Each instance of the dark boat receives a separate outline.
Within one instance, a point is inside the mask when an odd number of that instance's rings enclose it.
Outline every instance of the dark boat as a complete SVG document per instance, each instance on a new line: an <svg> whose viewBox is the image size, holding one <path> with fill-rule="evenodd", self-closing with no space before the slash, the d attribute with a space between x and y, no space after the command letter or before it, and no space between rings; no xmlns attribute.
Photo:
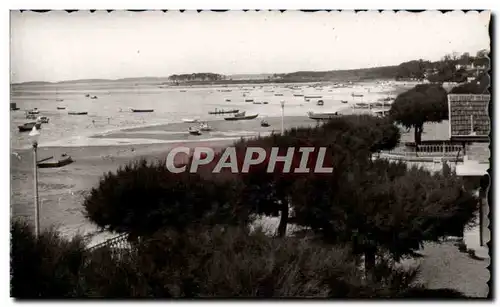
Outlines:
<svg viewBox="0 0 500 307"><path fill-rule="evenodd" d="M19 131L22 132L26 132L31 131L35 125L37 129L41 129L41 123L34 122L30 122L22 125L18 126Z"/></svg>
<svg viewBox="0 0 500 307"><path fill-rule="evenodd" d="M90 97L90 94L85 94L85 97Z"/></svg>
<svg viewBox="0 0 500 307"><path fill-rule="evenodd" d="M268 102L266 101L264 101L263 104L268 104Z"/></svg>
<svg viewBox="0 0 500 307"><path fill-rule="evenodd" d="M257 118L258 114L252 115L247 115L249 116L242 114L244 115L240 115L236 114L235 116L231 117L226 117L223 119L230 121L245 120L249 120Z"/></svg>
<svg viewBox="0 0 500 307"><path fill-rule="evenodd" d="M87 112L81 112L71 111L67 113L69 114L67 115L86 115L89 113Z"/></svg>
<svg viewBox="0 0 500 307"><path fill-rule="evenodd" d="M275 96L283 96L283 94L281 93L276 93Z"/></svg>
<svg viewBox="0 0 500 307"><path fill-rule="evenodd" d="M57 107L58 110L64 110L67 108L65 107Z"/></svg>
<svg viewBox="0 0 500 307"><path fill-rule="evenodd" d="M318 100L317 103L318 106L323 106L324 105L324 101L322 100Z"/></svg>
<svg viewBox="0 0 500 307"><path fill-rule="evenodd" d="M91 96L90 99L97 99L97 96Z"/></svg>
<svg viewBox="0 0 500 307"><path fill-rule="evenodd" d="M361 94L356 94L352 93L352 95L351 93L352 97L363 97L363 95Z"/></svg>
<svg viewBox="0 0 500 307"><path fill-rule="evenodd" d="M62 99L56 99L57 102L61 102L65 100Z"/></svg>
<svg viewBox="0 0 500 307"><path fill-rule="evenodd" d="M200 135L202 134L200 130L196 128L192 127L189 127L188 132L192 135Z"/></svg>
<svg viewBox="0 0 500 307"><path fill-rule="evenodd" d="M305 95L304 98L305 100L313 98L313 99L316 98L322 98L322 96L320 95Z"/></svg>
<svg viewBox="0 0 500 307"><path fill-rule="evenodd" d="M341 103L348 103L348 101L346 100L341 100Z"/></svg>
<svg viewBox="0 0 500 307"><path fill-rule="evenodd" d="M254 99L245 99L245 102L254 102Z"/></svg>
<svg viewBox="0 0 500 307"><path fill-rule="evenodd" d="M37 166L40 168L55 168L64 166L74 162L71 157L66 154L62 154L60 158L59 159L55 159L52 157L47 158L39 161L37 161Z"/></svg>
<svg viewBox="0 0 500 307"><path fill-rule="evenodd" d="M225 99L226 102L231 102L231 99Z"/></svg>
<svg viewBox="0 0 500 307"><path fill-rule="evenodd" d="M269 127L270 125L267 121L263 120L262 120L260 124L262 128L263 127Z"/></svg>
<svg viewBox="0 0 500 307"><path fill-rule="evenodd" d="M134 112L154 112L154 109L131 109L133 113Z"/></svg>
<svg viewBox="0 0 500 307"><path fill-rule="evenodd" d="M10 103L10 110L14 110L13 111L21 109L19 107L18 108L16 103Z"/></svg>
<svg viewBox="0 0 500 307"><path fill-rule="evenodd" d="M239 109L235 109L227 110L221 109L219 110L215 109L215 111L210 111L207 113L212 115L223 114L229 114L238 113L239 111Z"/></svg>
<svg viewBox="0 0 500 307"><path fill-rule="evenodd" d="M297 97L301 97L305 95L301 94L293 94L293 96Z"/></svg>

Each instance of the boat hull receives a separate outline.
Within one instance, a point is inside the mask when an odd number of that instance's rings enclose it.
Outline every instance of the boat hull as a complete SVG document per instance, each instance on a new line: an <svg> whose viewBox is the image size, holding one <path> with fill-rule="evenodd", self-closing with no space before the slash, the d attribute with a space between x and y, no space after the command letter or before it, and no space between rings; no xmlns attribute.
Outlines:
<svg viewBox="0 0 500 307"><path fill-rule="evenodd" d="M68 112L68 115L86 115L89 113L87 112Z"/></svg>
<svg viewBox="0 0 500 307"><path fill-rule="evenodd" d="M310 119L317 120L328 120L339 117L339 114L337 113L315 113L309 112L308 115Z"/></svg>
<svg viewBox="0 0 500 307"><path fill-rule="evenodd" d="M224 118L225 120L230 121L245 120L249 120L257 118L258 114L254 114L256 115L245 116L237 117L238 116L232 117L228 117Z"/></svg>
<svg viewBox="0 0 500 307"><path fill-rule="evenodd" d="M56 168L64 166L70 164L74 162L71 157L67 157L67 158L56 160L50 160L48 159L37 162L37 166L40 168Z"/></svg>
<svg viewBox="0 0 500 307"><path fill-rule="evenodd" d="M235 110L230 110L226 111L222 110L223 111L211 111L207 113L211 115L225 114L229 114L238 113L239 111L239 109Z"/></svg>
<svg viewBox="0 0 500 307"><path fill-rule="evenodd" d="M145 109L139 110L141 109L132 109L132 112L137 113L147 113L154 112L154 110L152 109Z"/></svg>

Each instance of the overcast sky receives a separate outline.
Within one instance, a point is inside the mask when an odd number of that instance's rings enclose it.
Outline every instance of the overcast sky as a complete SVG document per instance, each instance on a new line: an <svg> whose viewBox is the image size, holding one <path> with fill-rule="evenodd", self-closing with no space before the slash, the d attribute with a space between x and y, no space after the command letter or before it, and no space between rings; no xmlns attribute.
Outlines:
<svg viewBox="0 0 500 307"><path fill-rule="evenodd" d="M228 13L202 12L144 12L138 13L118 11L113 13L97 12L92 14L87 12L11 13L11 78L12 83L30 81L55 81L94 78L114 79L127 77L166 76L176 73L209 72L226 74L267 73L279 73L303 70L326 70L359 68L398 64L405 61L422 58L435 61L450 52L469 52L474 54L481 49L489 49L490 42L488 33L489 13L457 12L444 14L437 12L414 13L374 12L363 13L345 12L323 12L309 13L289 11L284 13L274 12L232 12Z"/></svg>

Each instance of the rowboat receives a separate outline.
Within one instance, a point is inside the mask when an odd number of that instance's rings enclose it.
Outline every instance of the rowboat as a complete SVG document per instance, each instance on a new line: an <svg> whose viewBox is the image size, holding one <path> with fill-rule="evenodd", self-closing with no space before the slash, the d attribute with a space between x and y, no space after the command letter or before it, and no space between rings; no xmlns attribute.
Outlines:
<svg viewBox="0 0 500 307"><path fill-rule="evenodd" d="M32 130L34 126L37 129L41 129L41 123L37 122L29 122L22 125L18 126L19 131L22 132L27 132Z"/></svg>
<svg viewBox="0 0 500 307"><path fill-rule="evenodd" d="M319 120L327 120L338 117L339 116L338 112L330 113L321 113L307 112L308 116L310 119Z"/></svg>
<svg viewBox="0 0 500 307"><path fill-rule="evenodd" d="M131 108L132 112L138 112L136 113L143 112L154 112L154 109L132 109Z"/></svg>
<svg viewBox="0 0 500 307"><path fill-rule="evenodd" d="M89 113L87 112L83 112L71 111L67 113L69 114L67 115L86 115Z"/></svg>
<svg viewBox="0 0 500 307"><path fill-rule="evenodd" d="M211 131L212 129L207 123L203 123L199 126L199 130L202 131Z"/></svg>
<svg viewBox="0 0 500 307"><path fill-rule="evenodd" d="M34 115L39 114L39 110L36 108L35 108L32 110L27 111L27 114L32 115Z"/></svg>
<svg viewBox="0 0 500 307"><path fill-rule="evenodd" d="M244 114L242 115L236 114L235 116L231 117L225 117L224 119L229 121L244 120L249 120L257 118L258 114L252 115L248 115L248 116Z"/></svg>
<svg viewBox="0 0 500 307"><path fill-rule="evenodd" d="M318 100L317 103L318 106L323 106L324 105L324 101L322 100Z"/></svg>
<svg viewBox="0 0 500 307"><path fill-rule="evenodd" d="M196 128L192 127L189 127L188 132L192 135L200 135L202 134L200 130Z"/></svg>
<svg viewBox="0 0 500 307"><path fill-rule="evenodd" d="M37 118L37 122L44 123L49 123L49 118L45 116L40 116Z"/></svg>
<svg viewBox="0 0 500 307"><path fill-rule="evenodd" d="M62 154L59 159L55 159L52 157L47 158L39 161L37 161L37 166L40 168L55 168L64 166L74 162L70 156L66 154Z"/></svg>
<svg viewBox="0 0 500 307"><path fill-rule="evenodd" d="M341 103L348 103L348 101L346 100L341 100Z"/></svg>
<svg viewBox="0 0 500 307"><path fill-rule="evenodd" d="M262 120L260 124L262 128L263 127L269 127L270 125L266 120Z"/></svg>
<svg viewBox="0 0 500 307"><path fill-rule="evenodd" d="M60 110L64 110L67 108L65 107L61 107L63 106L59 107L58 105L57 109Z"/></svg>
<svg viewBox="0 0 500 307"><path fill-rule="evenodd" d="M198 119L193 119L186 118L182 119L183 122L188 123L195 123L199 121Z"/></svg>
<svg viewBox="0 0 500 307"><path fill-rule="evenodd" d="M304 96L304 98L305 100L313 98L312 99L322 98L322 96L320 95L308 95Z"/></svg>
<svg viewBox="0 0 500 307"><path fill-rule="evenodd" d="M268 104L268 102L266 101L264 101L263 104Z"/></svg>

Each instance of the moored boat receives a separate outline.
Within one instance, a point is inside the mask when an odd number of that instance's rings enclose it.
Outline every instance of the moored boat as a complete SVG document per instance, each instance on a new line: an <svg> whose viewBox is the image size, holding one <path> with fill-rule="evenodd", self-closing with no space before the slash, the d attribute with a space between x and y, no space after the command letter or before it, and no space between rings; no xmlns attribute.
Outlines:
<svg viewBox="0 0 500 307"><path fill-rule="evenodd" d="M37 129L41 129L41 123L39 122L29 122L22 125L18 126L19 131L22 132L27 132L32 130L34 126Z"/></svg>
<svg viewBox="0 0 500 307"><path fill-rule="evenodd" d="M258 114L251 115L239 114L234 115L236 116L230 117L226 117L223 119L230 121L245 120L249 120L257 118Z"/></svg>
<svg viewBox="0 0 500 307"><path fill-rule="evenodd" d="M342 101L340 102L345 104L349 102L346 100L340 100Z"/></svg>
<svg viewBox="0 0 500 307"><path fill-rule="evenodd" d="M189 134L194 135L200 135L202 134L200 130L194 127L189 127L188 130Z"/></svg>
<svg viewBox="0 0 500 307"><path fill-rule="evenodd" d="M322 95L305 95L304 98L307 102L307 99L317 99L322 98Z"/></svg>
<svg viewBox="0 0 500 307"><path fill-rule="evenodd" d="M37 118L37 122L44 123L49 123L49 118L45 116L40 116Z"/></svg>
<svg viewBox="0 0 500 307"><path fill-rule="evenodd" d="M65 110L66 108L67 107L59 106L58 105L57 110Z"/></svg>
<svg viewBox="0 0 500 307"><path fill-rule="evenodd" d="M323 106L324 105L324 101L322 100L318 100L317 103L318 106Z"/></svg>
<svg viewBox="0 0 500 307"><path fill-rule="evenodd" d="M192 118L186 118L182 119L183 122L188 123L194 123L198 122L198 119Z"/></svg>
<svg viewBox="0 0 500 307"><path fill-rule="evenodd" d="M215 111L210 111L207 113L212 115L223 114L227 114L238 113L239 111L239 109L232 109L228 110L220 109L215 109Z"/></svg>
<svg viewBox="0 0 500 307"><path fill-rule="evenodd" d="M339 116L338 112L328 113L320 113L308 112L307 114L310 119L319 120L327 120L338 117Z"/></svg>
<svg viewBox="0 0 500 307"><path fill-rule="evenodd" d="M278 96L283 96L283 94L281 93L276 93L273 95Z"/></svg>
<svg viewBox="0 0 500 307"><path fill-rule="evenodd" d="M154 109L133 109L132 107L131 111L134 112L138 113L141 112L154 112Z"/></svg>
<svg viewBox="0 0 500 307"><path fill-rule="evenodd" d="M37 166L40 168L55 168L64 166L74 162L70 156L66 154L62 154L59 159L55 159L52 157L47 158L39 161L37 161Z"/></svg>
<svg viewBox="0 0 500 307"><path fill-rule="evenodd" d="M206 123L201 123L199 127L199 130L202 131L210 131L213 129Z"/></svg>
<svg viewBox="0 0 500 307"><path fill-rule="evenodd" d="M267 101L265 101L261 103L265 104L269 104L268 103Z"/></svg>
<svg viewBox="0 0 500 307"><path fill-rule="evenodd" d="M89 113L87 112L83 112L85 111L80 112L76 111L70 111L69 110L68 115L86 115Z"/></svg>
<svg viewBox="0 0 500 307"><path fill-rule="evenodd" d="M269 127L270 125L266 120L262 120L260 124L262 128L263 127Z"/></svg>
<svg viewBox="0 0 500 307"><path fill-rule="evenodd" d="M38 109L36 108L33 109L28 111L27 110L27 114L31 115L35 115L40 113Z"/></svg>

